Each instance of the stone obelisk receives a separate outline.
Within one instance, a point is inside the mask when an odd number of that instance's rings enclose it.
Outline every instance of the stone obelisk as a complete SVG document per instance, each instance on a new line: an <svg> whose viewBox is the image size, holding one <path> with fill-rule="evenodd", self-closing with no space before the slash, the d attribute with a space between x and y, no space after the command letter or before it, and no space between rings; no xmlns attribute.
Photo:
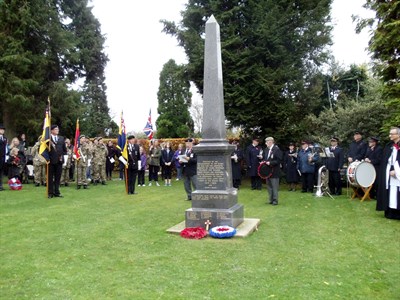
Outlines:
<svg viewBox="0 0 400 300"><path fill-rule="evenodd" d="M198 226L205 227L205 222L211 221L211 227L225 225L236 227L243 222L243 205L237 203L237 189L232 186L231 154L235 146L230 145L226 139L225 115L224 108L223 85L220 33L219 25L213 15L206 23L205 34L204 79L203 110L202 139L199 145L195 146L194 150L197 155L197 190L192 193L192 208L186 210L186 216L185 223L186 227L194 227Z"/></svg>

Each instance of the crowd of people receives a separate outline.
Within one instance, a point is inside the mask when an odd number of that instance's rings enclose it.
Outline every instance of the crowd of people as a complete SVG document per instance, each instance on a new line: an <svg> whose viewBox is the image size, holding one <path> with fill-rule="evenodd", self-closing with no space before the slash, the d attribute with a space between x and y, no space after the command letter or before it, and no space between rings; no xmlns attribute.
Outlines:
<svg viewBox="0 0 400 300"><path fill-rule="evenodd" d="M269 193L269 204L278 205L278 192L281 178L284 177L290 191L294 192L300 182L301 193L313 193L317 182L319 167L324 165L329 172L329 191L331 195L342 195L342 182L341 175L344 165L363 160L373 165L377 175L370 192L371 197L378 200L377 209L383 210L388 218L400 218L400 128L394 127L389 131L390 143L383 148L379 144L379 138L371 137L365 142L360 131L356 131L347 153L339 146L340 140L336 137L330 138L330 146L322 151L320 147L308 140L301 141L300 150L293 141L283 151L277 146L273 137L266 137L265 147L261 147L259 138L254 138L245 151L241 150L238 141L233 141L234 149L231 155L232 171L232 187L240 188L244 168L251 179L251 190L261 190L264 179ZM77 189L88 189L89 183L93 185L106 185L106 181L111 179L116 162L119 162L119 180L126 180L127 193L134 195L136 186L146 186L145 174L148 170L148 186L160 186L159 179L160 173L165 186L172 186L172 172L176 170L176 180L183 180L187 200L191 200L191 193L196 189L197 173L197 157L193 147L193 139L189 138L174 151L169 142L159 144L158 140L152 140L147 154L143 145L138 144L137 139L132 135L127 138L128 161L120 160L122 151L110 141L105 144L101 136L91 140L83 135L80 136L79 149L75 149L70 140L59 135L58 125L52 125L51 130L49 160L40 155L41 135L30 151L32 161L35 186L48 185L48 197L62 197L59 186L68 186L75 176ZM8 142L5 133L5 127L0 125L0 191L4 189L2 185L2 178L6 171L9 179L22 181L24 176L29 176L26 167L27 160L26 153L28 149L24 133Z"/></svg>

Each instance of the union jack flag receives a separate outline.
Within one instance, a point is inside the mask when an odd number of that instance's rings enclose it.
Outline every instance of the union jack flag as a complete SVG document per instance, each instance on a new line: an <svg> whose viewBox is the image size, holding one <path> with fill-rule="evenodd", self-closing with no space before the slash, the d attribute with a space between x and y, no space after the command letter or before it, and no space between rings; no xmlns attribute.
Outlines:
<svg viewBox="0 0 400 300"><path fill-rule="evenodd" d="M146 135L148 138L148 139L152 140L153 138L153 128L151 120L151 108L150 110L147 122L144 129L143 130L143 131Z"/></svg>

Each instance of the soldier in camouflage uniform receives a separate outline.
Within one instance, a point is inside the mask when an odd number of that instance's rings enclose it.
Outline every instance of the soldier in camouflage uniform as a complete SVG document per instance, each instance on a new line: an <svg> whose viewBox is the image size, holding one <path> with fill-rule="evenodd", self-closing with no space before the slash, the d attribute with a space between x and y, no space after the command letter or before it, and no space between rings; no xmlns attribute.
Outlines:
<svg viewBox="0 0 400 300"><path fill-rule="evenodd" d="M94 184L100 183L100 182L104 185L106 185L106 160L108 152L108 150L106 146L105 146L103 142L102 137L98 137L95 141L93 153L93 158L92 162L93 168L93 180Z"/></svg>
<svg viewBox="0 0 400 300"><path fill-rule="evenodd" d="M40 142L42 137L40 135L38 139L38 140L31 150L31 154L33 158L34 176L34 178L35 186L46 185L46 166L47 164L45 158L40 155L39 152L41 142Z"/></svg>
<svg viewBox="0 0 400 300"><path fill-rule="evenodd" d="M86 141L86 137L82 134L80 137L80 145L78 149L79 155L80 153L80 159L76 158L77 179L77 189L80 189L82 185L86 190L88 188L87 171L88 166L88 162L91 156L89 146Z"/></svg>
<svg viewBox="0 0 400 300"><path fill-rule="evenodd" d="M60 180L60 185L64 185L67 186L69 185L68 180L69 182L69 170L71 166L72 156L72 150L70 146L70 140L66 138L65 142L67 150L67 159L64 163L62 167L61 179Z"/></svg>

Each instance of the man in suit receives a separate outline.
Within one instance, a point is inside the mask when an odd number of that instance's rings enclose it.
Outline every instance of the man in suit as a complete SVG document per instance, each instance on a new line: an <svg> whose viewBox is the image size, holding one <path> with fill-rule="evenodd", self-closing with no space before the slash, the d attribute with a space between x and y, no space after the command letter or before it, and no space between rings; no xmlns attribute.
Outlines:
<svg viewBox="0 0 400 300"><path fill-rule="evenodd" d="M140 152L139 145L137 145L135 137L133 135L129 135L127 139L128 139L127 152L128 150L128 167L127 172L128 190L128 194L131 195L137 194L135 191L136 180L138 172L139 166L140 156Z"/></svg>
<svg viewBox="0 0 400 300"><path fill-rule="evenodd" d="M382 156L383 152L383 148L379 145L378 146L379 139L376 137L370 137L368 141L368 147L365 158L365 161L370 163L374 166L376 173L376 177L372 187L370 191L370 194L371 198L376 199L377 187L379 173L379 169Z"/></svg>
<svg viewBox="0 0 400 300"><path fill-rule="evenodd" d="M59 127L56 125L51 126L50 148L49 155L50 159L48 173L48 198L59 197L63 197L60 192L59 188L62 171L62 166L64 161L64 157L67 153L67 151L64 139L62 136L59 136Z"/></svg>
<svg viewBox="0 0 400 300"><path fill-rule="evenodd" d="M338 147L338 143L339 141L337 137L332 137L330 140L330 152L334 155L327 158L326 165L329 172L329 189L331 194L341 195L342 191L342 185L340 175L340 170L342 169L344 161L344 154L342 148Z"/></svg>
<svg viewBox="0 0 400 300"><path fill-rule="evenodd" d="M259 141L257 138L253 138L252 144L247 147L246 156L246 160L248 171L248 173L251 179L251 186L252 190L261 190L261 179L258 174L258 168L263 157L263 151L261 147L259 147Z"/></svg>
<svg viewBox="0 0 400 300"><path fill-rule="evenodd" d="M193 151L193 139L189 138L185 141L186 143L185 157L184 160L179 160L183 167L184 185L184 186L188 201L192 200L192 188L193 186L193 191L197 189L196 185L197 181L197 156Z"/></svg>
<svg viewBox="0 0 400 300"><path fill-rule="evenodd" d="M278 205L278 195L280 172L280 165L282 161L283 157L283 153L282 152L277 145L275 145L273 137L268 137L265 139L267 147L264 152L264 160L266 165L270 167L270 174L267 175L267 188L269 195L269 204Z"/></svg>
<svg viewBox="0 0 400 300"><path fill-rule="evenodd" d="M8 149L7 146L8 142L6 137L4 136L5 130L5 126L4 128L3 124L0 124L0 191L3 191L4 189L2 183L3 174L5 169L6 161L6 157Z"/></svg>

